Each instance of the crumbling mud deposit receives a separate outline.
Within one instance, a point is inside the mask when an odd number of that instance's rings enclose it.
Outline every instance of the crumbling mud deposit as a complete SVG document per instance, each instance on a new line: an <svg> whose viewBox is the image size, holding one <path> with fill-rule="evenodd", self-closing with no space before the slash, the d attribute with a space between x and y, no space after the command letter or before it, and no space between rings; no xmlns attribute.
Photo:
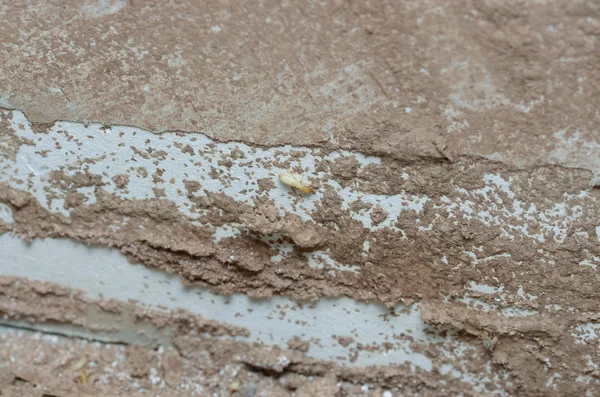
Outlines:
<svg viewBox="0 0 600 397"><path fill-rule="evenodd" d="M88 0L30 4L18 1L0 7L0 253L0 321L4 327L0 349L0 387L18 395L36 388L52 395L141 393L251 395L412 395L599 396L600 249L600 8L595 1L361 1L229 3L225 2ZM39 350L19 347L40 340ZM100 340L97 345L66 336Z"/></svg>
<svg viewBox="0 0 600 397"><path fill-rule="evenodd" d="M63 347L43 344L14 356L23 342L11 333L3 337L15 342L18 346L6 346L1 354L12 357L10 365L3 368L3 388L20 386L27 390L30 386L43 385L48 391L62 395L78 391L99 391L106 387L123 387L109 377L104 365L119 366L126 373L118 380L126 385L132 378L140 380L135 389L149 389L155 392L183 392L190 389L199 394L211 390L219 395L228 395L228 382L238 379L245 383L260 382L259 390L274 388L278 396L323 383L332 390L330 396L339 391L359 396L365 387L374 395L381 395L382 391L401 390L408 395L418 395L423 392L434 392L441 378L445 384L438 392L454 394L473 387L472 381L464 382L451 373L439 374L409 365L348 367L332 361L316 360L305 354L313 344L321 345L321 340L306 341L296 336L289 341L287 349L250 341L249 330L205 319L181 309L169 311L152 309L132 302L90 299L85 293L51 283L32 282L22 278L2 277L1 282L0 307L1 323L28 329L38 329L56 334L80 335L111 343L141 343L144 347L131 347L126 350L126 357L112 358L118 362L110 364L101 352L94 351L95 360L100 359L89 372L88 382L72 381L67 361L75 361L72 352ZM461 344L438 335L431 339L436 343L426 344L415 335L397 334L394 339L412 341L414 350L443 351L449 356L435 364L449 363L464 355L454 353L452 348L461 348ZM334 336L337 342L349 351L354 359L364 351L379 352L394 350L394 341L390 340L385 346L356 344L352 337ZM33 363L35 371L52 361L51 365L35 375L26 358L28 354L37 356ZM49 376L53 373L66 374L69 378L56 381ZM77 346L82 344L62 341L58 345ZM467 353L476 358L481 352L473 350ZM60 352L59 356L50 359L52 352ZM475 371L474 376L479 377L473 367L460 370ZM494 383L504 384L503 380L495 378ZM28 339L32 338L19 333L19 338ZM45 339L57 343L59 338ZM117 352L123 353L124 348L116 348ZM160 361L170 359L169 365ZM224 372L219 369L234 367Z"/></svg>
<svg viewBox="0 0 600 397"><path fill-rule="evenodd" d="M2 227L25 240L53 237L117 248L132 261L179 276L188 286L207 287L224 294L243 293L259 299L280 295L303 300L345 296L360 301L386 304L389 308L420 303L424 321L478 347L481 359L506 370L505 391L531 388L541 391L548 380L540 377L549 360L560 363L576 377L590 366L560 352L589 349L576 329L593 328L598 287L594 271L600 255L597 242L598 204L589 171L552 166L521 169L500 163L466 157L454 160L406 162L346 152L330 152L300 148L258 148L239 143L216 143L203 136L186 137L173 133L154 134L126 127L58 123L43 132L36 132L21 112L5 111L5 137L12 139L2 163L3 172L0 196L8 214ZM301 170L317 189L312 195L298 195L277 180L277 173L288 168ZM526 359L535 350L537 359ZM589 351L593 363L597 353Z"/></svg>
<svg viewBox="0 0 600 397"><path fill-rule="evenodd" d="M505 303L528 310L552 305L573 306L573 293L585 293L588 298L576 300L582 311L592 310L598 295L593 275L600 253L596 229L600 216L590 171L551 166L524 170L489 161L463 158L454 162L432 161L406 163L342 152L311 151L305 148L257 148L243 144L217 144L204 137L183 137L170 132L157 135L131 128L59 123L45 132L35 132L21 113L4 112L8 125L3 135L20 142L3 157L0 196L12 215L4 227L23 238L66 237L89 244L100 244L121 249L131 260L177 274L192 285L209 286L224 293L243 292L260 298L277 294L306 299L342 295L363 301L377 301L390 306L422 299L457 298L480 283L518 298ZM288 168L300 168L318 190L312 195L298 195L276 179L279 172ZM496 293L479 296L483 302L497 303ZM537 272L544 274L544 282L534 282ZM128 174L128 184L118 178ZM194 154L182 150L189 145ZM550 293L560 287L561 295Z"/></svg>

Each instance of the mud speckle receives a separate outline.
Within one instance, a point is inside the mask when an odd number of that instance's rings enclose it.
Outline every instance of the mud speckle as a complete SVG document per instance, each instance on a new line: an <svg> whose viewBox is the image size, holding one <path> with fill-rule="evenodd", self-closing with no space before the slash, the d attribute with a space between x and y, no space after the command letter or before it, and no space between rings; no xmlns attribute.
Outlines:
<svg viewBox="0 0 600 397"><path fill-rule="evenodd" d="M166 383L170 386L175 387L181 384L181 379L184 374L184 363L181 356L176 350L172 349L167 349L163 355L161 364L165 379Z"/></svg>
<svg viewBox="0 0 600 397"><path fill-rule="evenodd" d="M149 374L150 370L150 360L151 356L148 350L136 345L133 345L128 347L126 351L127 363L128 369L132 376L139 378L145 377Z"/></svg>
<svg viewBox="0 0 600 397"><path fill-rule="evenodd" d="M319 378L312 381L306 382L296 390L295 396L302 397L309 397L321 394L325 396L334 396L339 391L339 387L335 375L330 375L323 378Z"/></svg>
<svg viewBox="0 0 600 397"><path fill-rule="evenodd" d="M302 352L306 352L309 350L310 346L310 342L303 339L297 336L296 336L288 340L287 344L288 348L292 350L296 350Z"/></svg>
<svg viewBox="0 0 600 397"><path fill-rule="evenodd" d="M353 343L354 343L354 338L353 338L349 336L345 336L333 335L332 337L337 340L340 345L346 347Z"/></svg>
<svg viewBox="0 0 600 397"><path fill-rule="evenodd" d="M276 373L281 373L291 364L291 360L278 347L270 347L266 349L260 348L256 348L244 353L240 360L246 364L264 371L272 371Z"/></svg>
<svg viewBox="0 0 600 397"><path fill-rule="evenodd" d="M115 184L116 188L122 189L126 187L129 183L129 176L126 174L118 174L114 176L113 175L112 179Z"/></svg>

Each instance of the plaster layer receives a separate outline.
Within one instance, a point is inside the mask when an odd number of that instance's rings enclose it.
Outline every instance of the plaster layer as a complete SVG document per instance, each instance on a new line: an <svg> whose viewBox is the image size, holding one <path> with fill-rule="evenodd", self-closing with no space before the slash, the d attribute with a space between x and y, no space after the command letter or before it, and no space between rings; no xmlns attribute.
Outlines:
<svg viewBox="0 0 600 397"><path fill-rule="evenodd" d="M600 147L598 127L600 9L595 1L526 1L522 0L458 1L362 1L246 2L208 1L199 6L193 1L163 2L159 1L73 0L60 3L13 1L0 6L0 32L5 39L0 50L0 106L23 110L36 124L63 120L137 126L157 132L168 131L202 132L219 141L239 140L260 145L304 145L356 151L403 159L440 158L472 154L524 167L552 164L571 166L575 161L588 169L597 169Z"/></svg>

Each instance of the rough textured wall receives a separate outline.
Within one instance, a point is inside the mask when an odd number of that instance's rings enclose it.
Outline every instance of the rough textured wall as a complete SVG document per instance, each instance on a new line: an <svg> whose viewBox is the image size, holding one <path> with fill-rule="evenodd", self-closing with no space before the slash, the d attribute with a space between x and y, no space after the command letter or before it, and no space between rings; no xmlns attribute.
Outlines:
<svg viewBox="0 0 600 397"><path fill-rule="evenodd" d="M244 354L238 361L271 374L290 372L340 380L338 393L369 393L350 386L367 382L389 393L447 395L597 395L600 391L598 346L600 237L600 5L593 1L245 2L87 1L83 2L11 2L0 6L0 37L0 210L1 272L0 307L6 324L79 334L93 332L102 340L143 343L133 332L148 321L159 343L176 344L181 355L206 332L215 342L284 347L288 353L261 351L258 356L286 358L271 364ZM291 168L316 190L306 195L281 184L277 176Z"/></svg>

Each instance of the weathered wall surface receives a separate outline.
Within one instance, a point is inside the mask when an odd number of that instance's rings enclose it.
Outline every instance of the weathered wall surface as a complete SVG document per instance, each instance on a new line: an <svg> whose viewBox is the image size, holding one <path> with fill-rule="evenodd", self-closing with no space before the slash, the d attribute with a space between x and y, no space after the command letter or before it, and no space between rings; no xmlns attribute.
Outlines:
<svg viewBox="0 0 600 397"><path fill-rule="evenodd" d="M0 233L0 309L4 324L120 342L176 346L186 361L204 340L258 353L235 356L237 361L267 373L297 373L348 382L326 390L366 394L347 385L368 383L387 393L447 395L596 395L600 393L598 338L600 241L600 49L600 6L593 1L313 2L273 3L89 1L83 3L12 3L1 6L0 36ZM276 175L290 169L300 174L316 191L308 196L281 184ZM234 355L214 353L226 361Z"/></svg>

